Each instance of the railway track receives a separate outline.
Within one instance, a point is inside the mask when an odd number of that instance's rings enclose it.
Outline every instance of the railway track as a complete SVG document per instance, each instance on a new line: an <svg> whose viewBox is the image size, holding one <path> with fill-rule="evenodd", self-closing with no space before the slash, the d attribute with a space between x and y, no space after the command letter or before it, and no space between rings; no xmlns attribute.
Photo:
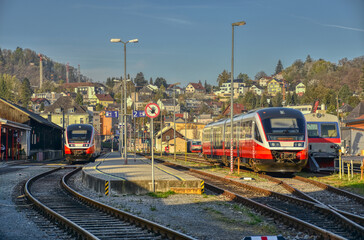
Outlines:
<svg viewBox="0 0 364 240"><path fill-rule="evenodd" d="M287 184L283 184L283 187L291 194L298 196L299 198L275 192L228 179L187 167L165 162L166 165L187 171L193 175L204 180L206 188L225 195L238 202L241 202L261 212L265 215L272 216L276 219L283 222L288 225L293 225L299 230L314 234L325 239L364 239L364 227L358 221L354 222L354 218L350 218L345 216L340 212L335 209L317 201L313 201L311 197Z"/></svg>
<svg viewBox="0 0 364 240"><path fill-rule="evenodd" d="M83 196L76 192L67 185L67 180L80 169L62 168L58 168L42 174L28 180L24 187L25 195L49 218L56 221L65 228L72 232L77 238L88 239L194 239L188 236L150 221L146 220L103 204Z"/></svg>

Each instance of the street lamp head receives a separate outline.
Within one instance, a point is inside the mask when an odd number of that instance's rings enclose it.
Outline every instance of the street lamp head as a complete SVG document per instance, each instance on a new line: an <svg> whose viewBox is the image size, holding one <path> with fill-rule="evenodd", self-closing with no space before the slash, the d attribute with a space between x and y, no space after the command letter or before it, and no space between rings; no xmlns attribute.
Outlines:
<svg viewBox="0 0 364 240"><path fill-rule="evenodd" d="M128 42L133 43L138 43L138 39L131 39L133 40L129 40Z"/></svg>
<svg viewBox="0 0 364 240"><path fill-rule="evenodd" d="M246 24L246 22L245 21L242 21L238 22L232 23L232 26L241 26Z"/></svg>
<svg viewBox="0 0 364 240"><path fill-rule="evenodd" d="M111 39L110 42L114 43L121 42L121 39Z"/></svg>

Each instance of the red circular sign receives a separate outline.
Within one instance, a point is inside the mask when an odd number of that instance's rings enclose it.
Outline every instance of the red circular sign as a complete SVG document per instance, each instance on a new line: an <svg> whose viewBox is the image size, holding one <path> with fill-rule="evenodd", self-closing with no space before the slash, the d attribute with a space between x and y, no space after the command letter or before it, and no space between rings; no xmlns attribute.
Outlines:
<svg viewBox="0 0 364 240"><path fill-rule="evenodd" d="M145 108L145 112L148 117L151 118L156 118L160 113L160 109L158 105L154 103L149 103Z"/></svg>

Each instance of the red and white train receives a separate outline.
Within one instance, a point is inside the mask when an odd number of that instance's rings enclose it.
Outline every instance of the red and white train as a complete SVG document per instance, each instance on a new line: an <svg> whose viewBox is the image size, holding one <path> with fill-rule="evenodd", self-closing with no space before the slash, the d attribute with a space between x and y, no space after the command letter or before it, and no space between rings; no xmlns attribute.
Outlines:
<svg viewBox="0 0 364 240"><path fill-rule="evenodd" d="M317 172L322 170L334 171L334 160L339 157L339 150L341 147L341 142L339 121L337 116L331 114L323 113L312 113L308 114L304 114L307 122L308 135L309 167L311 171Z"/></svg>
<svg viewBox="0 0 364 240"><path fill-rule="evenodd" d="M71 124L66 129L65 136L65 140L64 151L66 159L71 163L79 161L91 161L95 159L101 152L101 144L100 137L97 133L92 125L86 124Z"/></svg>
<svg viewBox="0 0 364 240"><path fill-rule="evenodd" d="M255 171L270 172L299 172L307 164L308 154L308 148L306 122L304 115L298 110L287 108L265 108L263 109L253 110L245 114L236 115L233 120L233 154L234 158L240 157L242 165ZM230 157L231 129L230 118L207 124L203 131L203 137L202 142L203 154L205 158L219 158L224 164L228 165Z"/></svg>

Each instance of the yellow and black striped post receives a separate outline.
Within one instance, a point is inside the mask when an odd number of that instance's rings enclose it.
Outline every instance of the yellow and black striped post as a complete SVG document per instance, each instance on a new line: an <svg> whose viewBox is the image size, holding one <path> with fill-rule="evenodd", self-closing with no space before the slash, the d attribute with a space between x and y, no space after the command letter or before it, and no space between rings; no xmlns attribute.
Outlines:
<svg viewBox="0 0 364 240"><path fill-rule="evenodd" d="M201 194L204 193L204 188L205 188L203 179L201 182Z"/></svg>
<svg viewBox="0 0 364 240"><path fill-rule="evenodd" d="M105 181L105 195L108 196L109 194L109 181Z"/></svg>

